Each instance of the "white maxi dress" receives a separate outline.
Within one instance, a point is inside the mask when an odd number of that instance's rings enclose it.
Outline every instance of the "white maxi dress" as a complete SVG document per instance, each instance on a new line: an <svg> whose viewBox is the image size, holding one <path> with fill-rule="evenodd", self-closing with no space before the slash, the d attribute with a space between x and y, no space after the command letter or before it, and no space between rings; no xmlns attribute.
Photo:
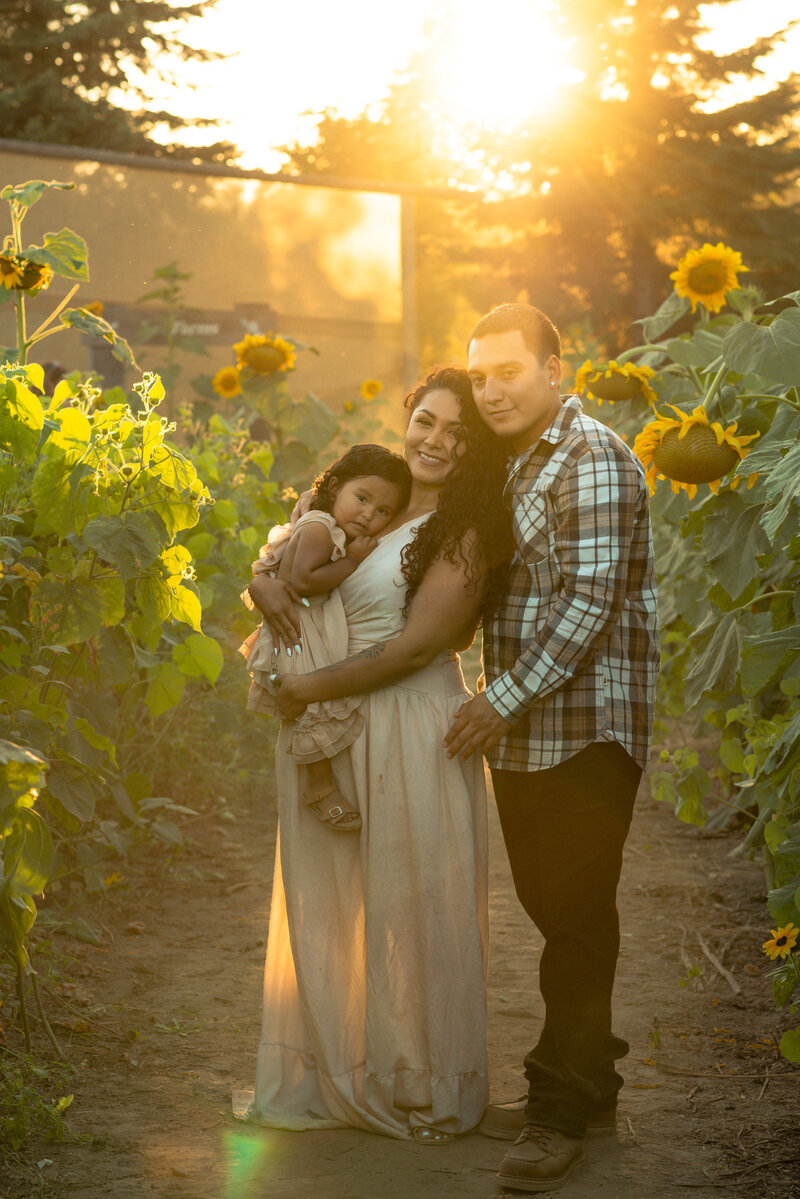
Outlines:
<svg viewBox="0 0 800 1199"><path fill-rule="evenodd" d="M254 1096L238 1114L269 1126L296 1130L349 1126L406 1139L416 1125L462 1134L476 1126L488 1101L485 986L488 942L486 793L481 759L447 759L441 743L454 713L468 695L456 653L446 650L435 662L398 683L363 697L364 731L349 749L331 761L339 786L356 801L364 822L360 833L334 834L302 805L303 771L285 752L292 726L282 726L276 754L279 826L265 968L263 1018ZM388 534L340 588L350 632L349 653L398 635L403 628L400 556L415 527L412 521Z"/></svg>

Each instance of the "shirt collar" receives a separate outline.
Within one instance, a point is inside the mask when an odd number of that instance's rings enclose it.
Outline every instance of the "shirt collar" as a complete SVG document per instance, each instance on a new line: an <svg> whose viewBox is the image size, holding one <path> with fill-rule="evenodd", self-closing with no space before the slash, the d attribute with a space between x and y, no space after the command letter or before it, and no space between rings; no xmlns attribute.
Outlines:
<svg viewBox="0 0 800 1199"><path fill-rule="evenodd" d="M582 414L582 406L577 395L571 393L562 399L561 408L554 419L536 442L522 453L519 457L510 460L509 467L511 473L515 473L537 450L541 441L545 441L554 447L567 435L574 420Z"/></svg>

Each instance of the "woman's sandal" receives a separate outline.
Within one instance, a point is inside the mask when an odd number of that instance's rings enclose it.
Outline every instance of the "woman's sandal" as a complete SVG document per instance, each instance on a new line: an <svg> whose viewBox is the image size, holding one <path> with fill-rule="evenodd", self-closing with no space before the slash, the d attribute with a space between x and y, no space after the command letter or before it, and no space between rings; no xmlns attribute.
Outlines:
<svg viewBox="0 0 800 1199"><path fill-rule="evenodd" d="M361 814L344 797L334 782L327 787L317 791L311 790L304 792L303 801L319 820L333 830L343 832L356 831L362 827Z"/></svg>
<svg viewBox="0 0 800 1199"><path fill-rule="evenodd" d="M417 1144L432 1145L439 1145L452 1143L457 1139L458 1134L445 1132L428 1126L414 1126L411 1131L412 1138Z"/></svg>

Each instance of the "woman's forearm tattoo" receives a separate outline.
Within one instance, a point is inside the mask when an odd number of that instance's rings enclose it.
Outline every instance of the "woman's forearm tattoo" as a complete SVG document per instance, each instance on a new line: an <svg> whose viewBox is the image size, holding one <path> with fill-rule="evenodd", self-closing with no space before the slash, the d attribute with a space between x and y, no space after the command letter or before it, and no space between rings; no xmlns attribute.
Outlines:
<svg viewBox="0 0 800 1199"><path fill-rule="evenodd" d="M316 673L321 674L336 672L354 662L361 660L370 660L377 659L386 649L386 642L372 645L348 658L319 669Z"/></svg>

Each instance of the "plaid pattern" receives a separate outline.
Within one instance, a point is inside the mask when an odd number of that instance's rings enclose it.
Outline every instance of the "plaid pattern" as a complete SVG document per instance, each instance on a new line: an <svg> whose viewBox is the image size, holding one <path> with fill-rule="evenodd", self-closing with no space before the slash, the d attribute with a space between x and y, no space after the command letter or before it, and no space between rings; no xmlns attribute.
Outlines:
<svg viewBox="0 0 800 1199"><path fill-rule="evenodd" d="M617 740L643 769L647 766L659 656L655 575L646 486L642 466L622 440L608 428L584 414L577 396L569 396L543 437L512 464L505 492L512 509L516 547L505 598L484 636L485 695L500 714L513 723L513 729L488 755L492 768L533 772L553 767L592 742Z"/></svg>

